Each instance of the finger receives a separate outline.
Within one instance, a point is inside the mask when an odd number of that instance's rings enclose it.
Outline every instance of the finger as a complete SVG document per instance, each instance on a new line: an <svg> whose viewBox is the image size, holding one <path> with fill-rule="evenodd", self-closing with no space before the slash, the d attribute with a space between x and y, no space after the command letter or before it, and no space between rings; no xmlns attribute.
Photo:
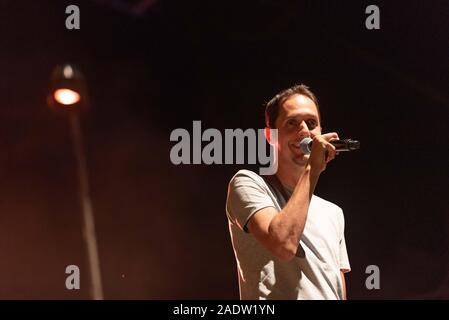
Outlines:
<svg viewBox="0 0 449 320"><path fill-rule="evenodd" d="M338 137L338 133L336 137L337 138L331 138L330 141L335 140L340 140L339 135Z"/></svg>
<svg viewBox="0 0 449 320"><path fill-rule="evenodd" d="M331 132L329 133L323 134L322 137L327 141L336 140L334 139L339 139L338 134L335 132Z"/></svg>
<svg viewBox="0 0 449 320"><path fill-rule="evenodd" d="M336 154L336 148L332 145L328 143L326 146L326 153L328 156L326 158L326 163L330 162L331 161L335 158Z"/></svg>

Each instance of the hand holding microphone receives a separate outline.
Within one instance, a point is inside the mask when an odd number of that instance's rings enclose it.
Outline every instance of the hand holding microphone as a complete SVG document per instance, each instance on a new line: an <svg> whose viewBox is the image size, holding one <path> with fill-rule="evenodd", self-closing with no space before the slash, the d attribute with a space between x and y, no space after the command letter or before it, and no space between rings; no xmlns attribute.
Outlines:
<svg viewBox="0 0 449 320"><path fill-rule="evenodd" d="M336 151L336 152L345 151L351 151L356 150L360 148L360 142L356 140L348 139L341 140L335 139L335 140L328 141L335 147ZM300 143L300 147L301 151L305 154L310 154L312 150L312 145L313 139L306 137Z"/></svg>
<svg viewBox="0 0 449 320"><path fill-rule="evenodd" d="M334 159L336 154L341 151L351 151L359 149L360 145L359 141L348 139L340 140L336 132L315 136L314 140L308 137L301 140L299 147L304 154L310 154L309 163L312 169L317 172L320 173L326 169L327 163Z"/></svg>

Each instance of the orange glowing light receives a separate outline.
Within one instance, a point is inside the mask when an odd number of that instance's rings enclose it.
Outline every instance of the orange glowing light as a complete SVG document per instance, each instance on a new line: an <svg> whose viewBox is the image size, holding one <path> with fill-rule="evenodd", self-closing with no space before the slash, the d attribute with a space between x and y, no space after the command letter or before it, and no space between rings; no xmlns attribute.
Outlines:
<svg viewBox="0 0 449 320"><path fill-rule="evenodd" d="M80 94L75 91L68 89L57 89L54 93L54 99L59 103L65 105L72 105L80 101Z"/></svg>

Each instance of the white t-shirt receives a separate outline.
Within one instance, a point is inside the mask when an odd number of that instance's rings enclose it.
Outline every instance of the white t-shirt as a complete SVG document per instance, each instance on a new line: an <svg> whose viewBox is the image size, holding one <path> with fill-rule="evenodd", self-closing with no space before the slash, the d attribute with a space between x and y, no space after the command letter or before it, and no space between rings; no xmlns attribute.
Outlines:
<svg viewBox="0 0 449 320"><path fill-rule="evenodd" d="M279 211L285 206L286 201L279 190L271 184L267 184L263 178L252 171L240 170L234 176L229 183L226 207L232 244L237 264L240 294L240 299L282 299L286 300L299 299L343 299L342 279L340 271L346 272L351 271L347 253L344 234L344 216L341 208L332 203L313 195L311 201L305 226L298 248L296 256L288 262L278 258L256 240L254 236L247 231L246 225L253 214L266 207L273 207Z"/></svg>

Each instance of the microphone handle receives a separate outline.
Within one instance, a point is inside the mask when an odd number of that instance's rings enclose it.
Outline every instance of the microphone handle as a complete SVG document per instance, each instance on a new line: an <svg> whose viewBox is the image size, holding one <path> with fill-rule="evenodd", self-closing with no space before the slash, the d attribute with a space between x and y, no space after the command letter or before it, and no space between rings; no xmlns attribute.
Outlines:
<svg viewBox="0 0 449 320"><path fill-rule="evenodd" d="M335 150L339 152L344 151L350 151L349 146L348 148L348 143L344 140L333 140L329 142L337 149Z"/></svg>
<svg viewBox="0 0 449 320"><path fill-rule="evenodd" d="M360 148L360 142L355 140L349 139L346 139L342 140L333 140L329 142L337 149L335 150L339 152L344 151L349 151L356 150Z"/></svg>
<svg viewBox="0 0 449 320"><path fill-rule="evenodd" d="M345 151L351 151L356 150L360 148L360 142L356 140L349 139L345 139L343 140L334 140L330 141L331 144L335 146L337 152ZM300 147L302 151L306 154L310 154L312 147L312 139L310 138L306 138L300 143Z"/></svg>

